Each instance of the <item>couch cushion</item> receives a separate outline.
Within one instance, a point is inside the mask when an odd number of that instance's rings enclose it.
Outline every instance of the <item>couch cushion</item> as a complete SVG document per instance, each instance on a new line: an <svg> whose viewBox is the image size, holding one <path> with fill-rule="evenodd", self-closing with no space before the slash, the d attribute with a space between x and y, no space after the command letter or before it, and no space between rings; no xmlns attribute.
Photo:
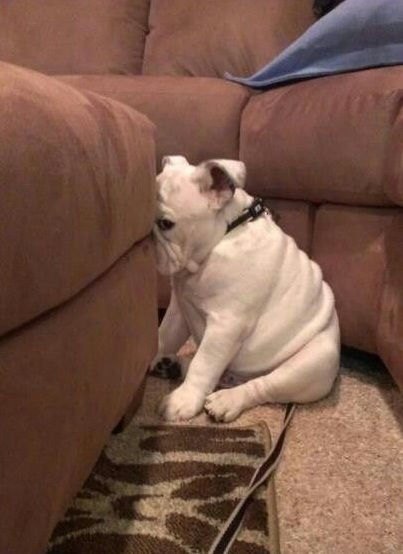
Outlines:
<svg viewBox="0 0 403 554"><path fill-rule="evenodd" d="M0 3L0 59L48 73L141 73L145 38L148 27L149 0L14 0Z"/></svg>
<svg viewBox="0 0 403 554"><path fill-rule="evenodd" d="M85 94L45 76L6 64L0 64L0 125L5 139L0 143L0 233L2 248L0 270L0 334L14 328L68 299L104 272L136 242L146 236L152 228L154 216L155 179L153 127L145 117L116 102L89 93Z"/></svg>
<svg viewBox="0 0 403 554"><path fill-rule="evenodd" d="M277 223L285 233L293 237L299 247L309 255L311 252L311 247L315 209L311 204L304 202L300 202L285 200L271 199L264 202L273 213Z"/></svg>
<svg viewBox="0 0 403 554"><path fill-rule="evenodd" d="M235 0L172 0L166 1L152 0L149 21L150 33L147 37L143 72L147 74L164 75L223 76L226 71L239 76L250 75L265 65L308 28L315 20L312 7L312 0Z"/></svg>
<svg viewBox="0 0 403 554"><path fill-rule="evenodd" d="M403 250L402 246L403 228L403 210L397 210L385 232L385 250L386 268L383 294L379 312L377 342L380 355L403 392L403 276Z"/></svg>
<svg viewBox="0 0 403 554"><path fill-rule="evenodd" d="M397 201L403 201L403 191L401 174L402 126L396 125L403 99L403 68L392 67L321 78L284 87L261 94L252 98L242 116L240 155L247 165L249 173L249 184L253 191L261 195L321 202L325 201L363 205L390 205Z"/></svg>
<svg viewBox="0 0 403 554"><path fill-rule="evenodd" d="M336 299L336 305L341 321L342 340L344 344L377 354L377 337L380 318L381 301L385 282L385 271L389 271L390 260L386 257L385 241L390 225L399 210L324 205L318 209L315 222L312 251L312 256L321 266L326 280L332 288Z"/></svg>
<svg viewBox="0 0 403 554"><path fill-rule="evenodd" d="M162 155L173 154L181 154L187 157L189 161L195 163L210 158L239 158L239 130L241 113L249 98L249 94L244 87L216 79L175 77L155 77L147 76L137 77L115 76L67 76L60 79L79 88L93 91L117 99L147 115L156 124L157 150L157 159L160 160Z"/></svg>

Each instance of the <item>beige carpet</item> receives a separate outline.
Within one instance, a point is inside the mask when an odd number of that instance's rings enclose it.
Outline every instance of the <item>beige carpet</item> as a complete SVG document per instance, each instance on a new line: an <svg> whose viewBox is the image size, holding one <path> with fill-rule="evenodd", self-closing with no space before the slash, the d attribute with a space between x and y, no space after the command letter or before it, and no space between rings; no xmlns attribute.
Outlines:
<svg viewBox="0 0 403 554"><path fill-rule="evenodd" d="M403 554L403 398L385 371L370 362L362 362L348 355L343 360L343 369L331 395L319 403L298 408L287 438L285 453L276 477L276 486L280 531L281 554ZM155 411L158 401L172 387L172 383L149 377L143 407L135 418L144 423L157 423L159 419ZM263 420L267 422L274 440L283 415L283 406L263 406L244 414L233 425L247 425ZM204 414L191 423L207 424L209 420Z"/></svg>

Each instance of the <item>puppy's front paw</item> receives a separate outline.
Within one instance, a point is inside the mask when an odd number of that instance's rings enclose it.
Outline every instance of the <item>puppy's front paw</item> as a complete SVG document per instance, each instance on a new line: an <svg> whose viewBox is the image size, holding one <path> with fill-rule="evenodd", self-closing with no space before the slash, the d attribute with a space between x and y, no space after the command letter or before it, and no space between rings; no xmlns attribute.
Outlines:
<svg viewBox="0 0 403 554"><path fill-rule="evenodd" d="M150 370L150 375L164 379L175 380L180 379L181 375L181 365L179 361L176 357L172 356L166 356L156 359L152 364Z"/></svg>
<svg viewBox="0 0 403 554"><path fill-rule="evenodd" d="M199 393L196 390L185 385L182 385L164 398L161 403L159 411L161 416L167 421L184 421L193 418L202 410L205 398Z"/></svg>
<svg viewBox="0 0 403 554"><path fill-rule="evenodd" d="M207 398L204 406L205 410L211 418L218 422L230 422L237 418L244 408L243 401L243 394L235 388L220 390L209 395Z"/></svg>

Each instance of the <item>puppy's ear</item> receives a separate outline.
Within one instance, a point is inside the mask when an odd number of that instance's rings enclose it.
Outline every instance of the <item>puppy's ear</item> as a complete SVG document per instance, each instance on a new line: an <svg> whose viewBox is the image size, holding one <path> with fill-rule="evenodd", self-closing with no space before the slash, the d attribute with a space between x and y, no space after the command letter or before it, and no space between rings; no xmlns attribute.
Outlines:
<svg viewBox="0 0 403 554"><path fill-rule="evenodd" d="M246 172L245 163L234 160L209 160L200 164L196 169L196 179L199 184L201 192L207 194L210 198L211 205L216 209L221 209L233 196L236 187L242 188L245 186Z"/></svg>
<svg viewBox="0 0 403 554"><path fill-rule="evenodd" d="M177 155L173 155L175 156L163 156L161 164L163 169L166 165L190 165L184 156Z"/></svg>

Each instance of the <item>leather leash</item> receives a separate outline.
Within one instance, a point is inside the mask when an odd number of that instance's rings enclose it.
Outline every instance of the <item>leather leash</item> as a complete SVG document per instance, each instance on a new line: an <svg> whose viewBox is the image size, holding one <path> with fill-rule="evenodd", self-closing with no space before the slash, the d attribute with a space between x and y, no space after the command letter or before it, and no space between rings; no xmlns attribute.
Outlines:
<svg viewBox="0 0 403 554"><path fill-rule="evenodd" d="M210 548L207 554L226 554L228 553L240 530L248 507L256 490L267 481L279 464L283 452L286 433L287 429L295 411L296 405L291 403L286 406L283 425L277 438L268 455L258 468L250 481L246 494L239 502L225 523L221 531Z"/></svg>

